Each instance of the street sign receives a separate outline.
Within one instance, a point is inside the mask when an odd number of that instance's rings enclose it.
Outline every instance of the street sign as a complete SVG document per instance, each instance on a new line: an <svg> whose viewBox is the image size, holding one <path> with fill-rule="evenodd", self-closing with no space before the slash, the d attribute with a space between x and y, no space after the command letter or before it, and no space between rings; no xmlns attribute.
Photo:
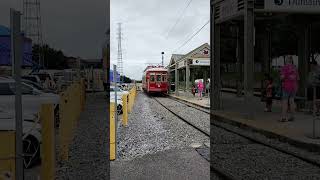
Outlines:
<svg viewBox="0 0 320 180"><path fill-rule="evenodd" d="M320 0L264 0L264 5L265 3L264 10L268 11L283 12L291 12L310 13L320 13Z"/></svg>
<svg viewBox="0 0 320 180"><path fill-rule="evenodd" d="M192 65L205 66L210 66L210 59L208 58L200 58L196 59L193 59L192 61Z"/></svg>

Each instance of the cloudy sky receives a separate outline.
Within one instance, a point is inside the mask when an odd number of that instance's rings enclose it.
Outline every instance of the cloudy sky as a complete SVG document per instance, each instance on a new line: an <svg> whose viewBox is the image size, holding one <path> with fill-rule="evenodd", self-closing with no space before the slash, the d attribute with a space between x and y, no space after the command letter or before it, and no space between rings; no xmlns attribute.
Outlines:
<svg viewBox="0 0 320 180"><path fill-rule="evenodd" d="M123 30L123 38L122 42L123 50L124 74L135 79L141 79L142 72L148 63L161 63L161 52L165 51L165 64L168 64L172 53L177 50L175 53L186 53L201 45L210 41L210 28L209 24L196 36L183 47L178 49L190 37L205 24L209 20L210 14L209 0L192 0L187 9L186 8L190 0L111 0L111 63L117 64L117 24L121 21ZM180 19L177 24L175 23Z"/></svg>
<svg viewBox="0 0 320 180"><path fill-rule="evenodd" d="M161 63L161 52L165 51L165 65L169 62L170 57L173 52L178 53L186 53L199 46L204 43L209 43L209 24L196 36L186 45L178 49L184 42L204 25L209 19L209 0L111 0L111 62L116 64L117 58L117 24L122 22L122 33L123 37L122 41L124 69L124 74L135 79L141 79L143 68L149 63ZM57 49L61 49L66 55L73 56L78 56L84 58L101 58L101 47L104 41L106 28L106 0L41 0L41 10L44 42ZM22 0L1 0L0 11L0 24L9 26L9 15L11 6L20 10L22 6Z"/></svg>
<svg viewBox="0 0 320 180"><path fill-rule="evenodd" d="M101 58L101 51L102 45L105 39L106 25L106 0L40 0L41 4L41 10L43 34L44 42L55 48L63 51L66 55L87 58ZM10 26L10 8L14 8L22 11L22 0L0 0L0 25Z"/></svg>

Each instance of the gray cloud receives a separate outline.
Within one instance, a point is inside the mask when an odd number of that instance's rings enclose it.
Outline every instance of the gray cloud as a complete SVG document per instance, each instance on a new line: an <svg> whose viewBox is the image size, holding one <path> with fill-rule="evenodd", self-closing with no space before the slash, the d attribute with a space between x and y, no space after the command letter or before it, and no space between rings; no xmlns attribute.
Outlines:
<svg viewBox="0 0 320 180"><path fill-rule="evenodd" d="M176 21L180 14L187 4L188 0L111 0L111 15L110 19L111 31L111 62L116 64L117 56L117 22L123 22L123 55L125 75L135 79L141 79L142 72L146 65L145 63L161 63L161 52L165 51L165 63L168 63L172 52L177 48L209 19L209 0L193 0L189 7L186 11L183 18L166 39L167 33ZM78 56L85 58L101 58L101 46L105 39L106 23L106 0L92 0L88 1L84 0L46 0L41 2L42 6L43 30L45 42L54 47L63 50L67 55ZM205 29L186 45L176 53L187 53L201 44L209 42L209 25ZM20 0L1 0L0 13L0 24L9 25L9 7L21 7Z"/></svg>
<svg viewBox="0 0 320 180"><path fill-rule="evenodd" d="M101 58L101 46L105 39L106 23L106 0L67 0L69 1L61 0L46 0L41 2L41 10L43 33L44 41L55 48L60 49L70 56L79 56L83 58ZM21 9L22 0L14 0L14 2L10 0L1 0L0 13L0 24L9 25L9 8L14 6L17 8Z"/></svg>

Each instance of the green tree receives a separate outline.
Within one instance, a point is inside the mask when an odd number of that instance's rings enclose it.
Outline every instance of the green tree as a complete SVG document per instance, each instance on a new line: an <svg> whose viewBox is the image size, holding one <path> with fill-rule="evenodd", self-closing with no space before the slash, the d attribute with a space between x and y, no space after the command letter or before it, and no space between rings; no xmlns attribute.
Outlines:
<svg viewBox="0 0 320 180"><path fill-rule="evenodd" d="M57 50L50 47L47 44L40 47L38 46L40 45L35 45L34 44L32 54L33 52L33 59L35 60L39 59L39 54L41 54L42 58L44 61L44 66L48 69L65 69L69 68L67 62L68 56L67 58L61 50Z"/></svg>

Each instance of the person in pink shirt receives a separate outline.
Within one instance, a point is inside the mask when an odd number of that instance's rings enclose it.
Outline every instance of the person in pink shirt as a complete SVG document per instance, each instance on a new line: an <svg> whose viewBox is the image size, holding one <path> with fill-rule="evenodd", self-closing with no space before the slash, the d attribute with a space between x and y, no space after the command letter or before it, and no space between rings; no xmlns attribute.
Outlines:
<svg viewBox="0 0 320 180"><path fill-rule="evenodd" d="M197 85L199 97L200 100L202 100L202 95L204 88L204 86L202 80L199 80L198 84Z"/></svg>
<svg viewBox="0 0 320 180"><path fill-rule="evenodd" d="M298 84L299 76L298 71L294 64L293 65L293 60L292 56L289 56L286 60L284 65L281 69L280 76L282 83L282 117L281 122L289 121L293 121L294 117L293 117L296 107L294 100L295 97L298 89ZM289 118L288 116L288 109L291 114Z"/></svg>

